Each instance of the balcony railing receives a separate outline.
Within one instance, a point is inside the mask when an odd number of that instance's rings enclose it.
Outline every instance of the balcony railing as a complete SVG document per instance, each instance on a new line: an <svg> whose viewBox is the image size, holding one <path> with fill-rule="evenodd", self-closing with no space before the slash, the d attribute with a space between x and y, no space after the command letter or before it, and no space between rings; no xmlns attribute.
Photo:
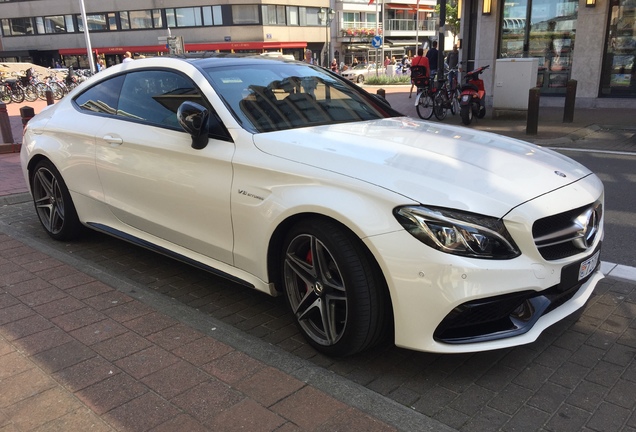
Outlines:
<svg viewBox="0 0 636 432"><path fill-rule="evenodd" d="M437 28L437 20L425 20L417 22L412 19L390 19L385 22L387 22L386 31L411 31L415 32L417 30L416 25L419 24L419 31L435 32Z"/></svg>
<svg viewBox="0 0 636 432"><path fill-rule="evenodd" d="M389 35L393 32L408 32L417 33L416 24L419 24L419 31L424 32L435 32L437 29L437 20L433 19L429 20L424 20L417 23L411 19L390 19L386 21L385 33ZM338 36L343 37L371 37L376 34L376 22L357 22L341 22L340 25ZM380 35L384 33L382 24L377 30Z"/></svg>

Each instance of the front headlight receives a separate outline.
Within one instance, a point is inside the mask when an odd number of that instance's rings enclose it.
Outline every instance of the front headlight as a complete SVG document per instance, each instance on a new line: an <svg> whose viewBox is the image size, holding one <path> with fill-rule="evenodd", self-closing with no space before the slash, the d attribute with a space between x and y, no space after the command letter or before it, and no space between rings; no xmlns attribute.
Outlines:
<svg viewBox="0 0 636 432"><path fill-rule="evenodd" d="M520 252L501 220L496 218L457 210L435 207L413 206L407 206L394 209L395 217L408 232L421 241L429 246L446 253L476 258L495 259L509 259L519 256Z"/></svg>

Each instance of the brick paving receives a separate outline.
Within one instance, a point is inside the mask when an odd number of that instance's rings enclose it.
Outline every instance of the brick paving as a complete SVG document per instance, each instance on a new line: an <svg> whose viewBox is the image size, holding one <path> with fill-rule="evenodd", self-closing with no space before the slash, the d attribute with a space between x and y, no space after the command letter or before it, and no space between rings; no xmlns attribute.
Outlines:
<svg viewBox="0 0 636 432"><path fill-rule="evenodd" d="M347 424L366 430L389 431L399 429L341 401L309 384L173 318L70 265L49 256L6 234L0 234L0 398L0 430L94 430L98 431L121 430L143 431L150 430L248 430L252 431L297 430L336 430Z"/></svg>
<svg viewBox="0 0 636 432"><path fill-rule="evenodd" d="M616 279L603 280L584 309L547 330L535 344L485 353L450 355L419 353L386 346L344 360L317 355L300 337L282 300L254 292L169 259L94 232L73 243L52 242L42 231L27 196L18 191L0 200L0 430L277 430L325 430L598 431L636 431L636 320L636 284ZM557 133L548 121L535 139L583 146L589 140L574 137L596 133L584 120ZM510 135L524 133L523 122L508 121ZM503 128L501 123L484 118L475 128ZM12 155L0 157L0 176L9 168ZM404 103L404 114L411 101L389 95L394 106Z"/></svg>

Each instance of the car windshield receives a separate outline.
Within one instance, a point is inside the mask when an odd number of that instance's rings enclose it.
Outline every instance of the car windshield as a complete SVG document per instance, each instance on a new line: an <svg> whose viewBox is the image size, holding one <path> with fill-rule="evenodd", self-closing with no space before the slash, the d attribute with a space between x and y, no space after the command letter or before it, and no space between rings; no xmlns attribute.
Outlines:
<svg viewBox="0 0 636 432"><path fill-rule="evenodd" d="M379 100L365 92L357 89L323 69L299 63L271 61L273 62L247 62L239 68L234 66L210 67L205 70L213 87L241 124L248 130L259 132L268 132L320 125L380 119L400 115Z"/></svg>

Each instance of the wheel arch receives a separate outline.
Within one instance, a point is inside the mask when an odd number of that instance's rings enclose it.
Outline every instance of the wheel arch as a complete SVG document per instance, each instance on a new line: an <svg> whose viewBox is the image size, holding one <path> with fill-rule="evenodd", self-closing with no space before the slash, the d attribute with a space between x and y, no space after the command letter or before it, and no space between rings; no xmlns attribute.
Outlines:
<svg viewBox="0 0 636 432"><path fill-rule="evenodd" d="M33 171L37 164L44 160L48 161L55 166L54 162L49 158L42 154L36 154L27 162L27 172L28 184L29 190L32 190Z"/></svg>
<svg viewBox="0 0 636 432"><path fill-rule="evenodd" d="M282 293L281 284L280 259L280 252L286 234L291 227L303 220L310 219L319 219L331 222L337 225L349 234L360 246L365 252L366 256L371 264L377 272L378 276L382 278L383 293L386 297L388 303L391 303L390 291L388 288L388 283L380 265L374 254L353 230L345 224L334 218L323 214L308 212L291 215L283 220L275 229L272 234L269 241L267 253L267 269L270 281L273 281L277 292Z"/></svg>

